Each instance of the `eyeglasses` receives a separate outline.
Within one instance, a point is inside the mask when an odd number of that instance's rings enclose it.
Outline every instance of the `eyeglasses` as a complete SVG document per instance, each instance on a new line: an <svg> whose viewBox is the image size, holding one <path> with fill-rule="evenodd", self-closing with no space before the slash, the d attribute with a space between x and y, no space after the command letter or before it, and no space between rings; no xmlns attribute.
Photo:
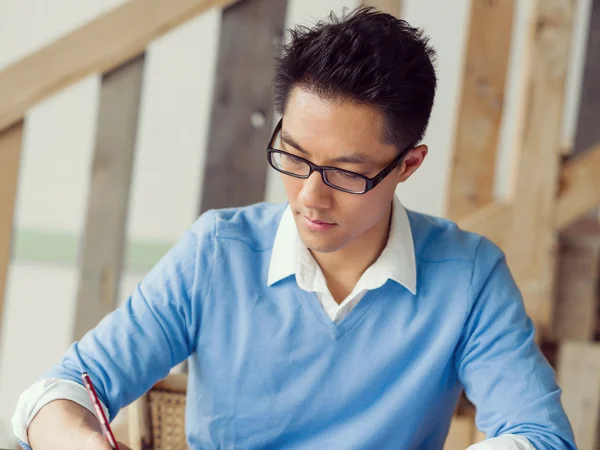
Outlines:
<svg viewBox="0 0 600 450"><path fill-rule="evenodd" d="M372 178L350 171L334 167L326 166L318 166L307 160L298 156L289 153L275 147L276 140L281 130L282 124L282 120L280 120L275 129L268 145L267 152L267 158L270 165L276 170L282 173L297 178L308 179L314 171L320 172L323 182L327 185L335 189L352 194L363 194L373 189L390 173L401 163L403 159L413 147L409 146L385 168Z"/></svg>

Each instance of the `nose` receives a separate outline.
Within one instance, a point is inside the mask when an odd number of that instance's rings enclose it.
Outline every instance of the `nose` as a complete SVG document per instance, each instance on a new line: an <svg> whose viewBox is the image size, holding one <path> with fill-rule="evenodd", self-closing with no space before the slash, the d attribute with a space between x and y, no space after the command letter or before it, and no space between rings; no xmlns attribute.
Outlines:
<svg viewBox="0 0 600 450"><path fill-rule="evenodd" d="M322 179L321 174L317 172L313 172L303 183L302 189L299 191L298 199L306 209L327 209L331 206L333 189L325 184Z"/></svg>

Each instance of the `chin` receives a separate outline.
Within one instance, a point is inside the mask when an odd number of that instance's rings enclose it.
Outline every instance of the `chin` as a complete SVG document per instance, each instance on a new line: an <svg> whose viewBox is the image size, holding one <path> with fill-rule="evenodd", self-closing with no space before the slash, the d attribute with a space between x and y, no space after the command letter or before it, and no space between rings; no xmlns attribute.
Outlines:
<svg viewBox="0 0 600 450"><path fill-rule="evenodd" d="M301 233L300 236L302 241L307 248L312 251L322 253L331 253L339 250L346 244L330 239L323 239L315 238L312 236L306 236Z"/></svg>

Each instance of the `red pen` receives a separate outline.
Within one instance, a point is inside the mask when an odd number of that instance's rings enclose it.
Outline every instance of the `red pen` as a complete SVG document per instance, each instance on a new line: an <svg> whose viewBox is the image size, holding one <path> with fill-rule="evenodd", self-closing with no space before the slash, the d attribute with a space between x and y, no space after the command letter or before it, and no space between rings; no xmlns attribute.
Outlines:
<svg viewBox="0 0 600 450"><path fill-rule="evenodd" d="M87 372L82 372L82 380L97 413L97 417L101 425L104 435L107 439L109 443L114 450L120 450L116 440L113 434L108 421L106 417L102 408L101 404L91 380Z"/></svg>

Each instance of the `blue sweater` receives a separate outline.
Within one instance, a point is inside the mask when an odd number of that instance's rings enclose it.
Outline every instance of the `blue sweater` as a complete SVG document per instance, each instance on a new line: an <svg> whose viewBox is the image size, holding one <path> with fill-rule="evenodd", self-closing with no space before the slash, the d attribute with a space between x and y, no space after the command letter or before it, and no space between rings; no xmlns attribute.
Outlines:
<svg viewBox="0 0 600 450"><path fill-rule="evenodd" d="M417 295L390 279L383 287L370 291L339 325L331 322L315 296L299 289L293 275L268 288L267 275L275 234L285 205L260 204L245 208L211 211L203 214L179 243L153 268L122 307L113 312L79 342L71 346L60 363L44 376L80 381L81 371L88 371L111 417L168 374L170 368L189 357L189 382L187 400L187 438L191 449L319 449L441 449L462 387L477 407L477 426L490 437L511 433L527 437L537 449L575 449L572 431L560 403L560 391L555 382L555 374L534 343L534 330L501 251L487 239L460 230L451 222L408 211L414 241L417 267Z"/></svg>

